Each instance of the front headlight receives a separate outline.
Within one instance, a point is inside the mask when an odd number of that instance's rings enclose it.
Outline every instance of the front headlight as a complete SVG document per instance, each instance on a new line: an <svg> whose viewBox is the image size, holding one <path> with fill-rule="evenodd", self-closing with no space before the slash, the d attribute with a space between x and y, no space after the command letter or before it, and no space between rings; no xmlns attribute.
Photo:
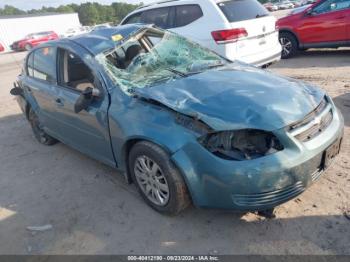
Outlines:
<svg viewBox="0 0 350 262"><path fill-rule="evenodd" d="M199 142L208 150L212 153L221 158L229 160L235 160L239 161L255 159L261 157L283 150L283 146L278 139L273 133L261 130L245 129L244 130L226 131L208 134L199 138Z"/></svg>

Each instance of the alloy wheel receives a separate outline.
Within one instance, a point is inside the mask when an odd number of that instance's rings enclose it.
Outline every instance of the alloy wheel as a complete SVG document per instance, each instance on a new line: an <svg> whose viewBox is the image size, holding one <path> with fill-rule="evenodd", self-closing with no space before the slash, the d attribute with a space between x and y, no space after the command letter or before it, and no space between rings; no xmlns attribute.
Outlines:
<svg viewBox="0 0 350 262"><path fill-rule="evenodd" d="M28 51L32 49L32 46L30 44L26 44L24 48L25 48L26 51Z"/></svg>
<svg viewBox="0 0 350 262"><path fill-rule="evenodd" d="M161 169L157 163L147 156L143 155L138 157L135 161L134 166L134 173L138 184L141 189L147 198L153 203L159 206L164 206L168 203L169 199L169 187L166 179Z"/></svg>
<svg viewBox="0 0 350 262"><path fill-rule="evenodd" d="M282 47L282 55L285 57L289 55L291 53L292 49L292 43L290 39L283 37L280 38L280 43Z"/></svg>

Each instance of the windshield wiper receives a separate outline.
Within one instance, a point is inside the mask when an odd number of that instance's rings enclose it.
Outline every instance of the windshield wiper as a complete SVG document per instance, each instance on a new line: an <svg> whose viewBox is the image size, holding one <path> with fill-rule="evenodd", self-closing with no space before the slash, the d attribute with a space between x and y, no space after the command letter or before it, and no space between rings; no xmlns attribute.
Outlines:
<svg viewBox="0 0 350 262"><path fill-rule="evenodd" d="M201 73L207 70L209 70L215 68L226 66L228 64L222 63L217 63L219 64L208 65L196 71L192 71L186 74L189 75L193 75Z"/></svg>
<svg viewBox="0 0 350 262"><path fill-rule="evenodd" d="M217 63L219 64L210 65L206 68L210 69L215 68L225 66L227 65L224 63Z"/></svg>
<svg viewBox="0 0 350 262"><path fill-rule="evenodd" d="M172 68L165 68L165 70L169 71L182 77L187 77L188 75L187 74Z"/></svg>

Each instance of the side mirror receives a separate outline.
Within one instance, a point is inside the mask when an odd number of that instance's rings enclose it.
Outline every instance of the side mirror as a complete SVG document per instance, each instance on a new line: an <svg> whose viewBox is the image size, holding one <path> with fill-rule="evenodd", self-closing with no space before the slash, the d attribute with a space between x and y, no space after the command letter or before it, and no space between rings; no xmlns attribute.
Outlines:
<svg viewBox="0 0 350 262"><path fill-rule="evenodd" d="M14 81L13 86L15 87L10 90L10 94L14 96L19 96L23 95L23 89L15 82Z"/></svg>

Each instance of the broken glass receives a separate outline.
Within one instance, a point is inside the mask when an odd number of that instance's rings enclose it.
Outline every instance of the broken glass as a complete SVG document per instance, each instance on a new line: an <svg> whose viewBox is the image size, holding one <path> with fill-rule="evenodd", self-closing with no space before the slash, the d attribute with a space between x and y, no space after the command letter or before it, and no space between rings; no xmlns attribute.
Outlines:
<svg viewBox="0 0 350 262"><path fill-rule="evenodd" d="M221 66L226 65L228 61L211 51L176 34L166 31L155 29L147 29L130 38L114 50L110 52L98 55L97 59L103 66L115 83L121 87L121 89L127 92L136 88L143 88L170 81L172 81ZM138 52L131 61L126 61L128 56L128 50L131 46Z"/></svg>

